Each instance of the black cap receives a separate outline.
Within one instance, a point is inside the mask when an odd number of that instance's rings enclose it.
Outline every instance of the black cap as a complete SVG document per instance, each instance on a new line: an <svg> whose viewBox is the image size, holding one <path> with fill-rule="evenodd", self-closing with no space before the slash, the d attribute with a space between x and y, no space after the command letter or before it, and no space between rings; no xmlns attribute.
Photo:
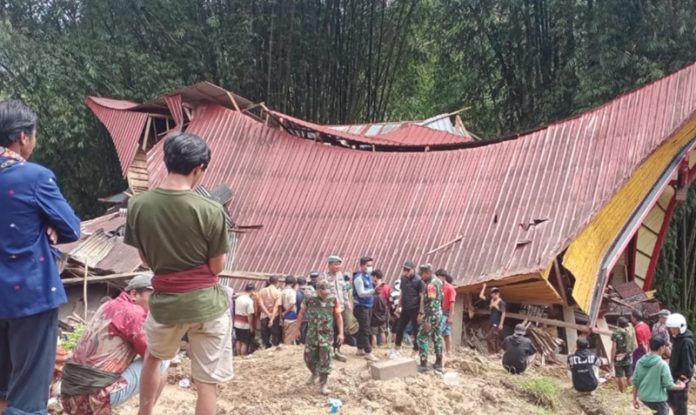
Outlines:
<svg viewBox="0 0 696 415"><path fill-rule="evenodd" d="M310 279L317 279L319 277L319 273L317 272L311 272L310 275Z"/></svg>
<svg viewBox="0 0 696 415"><path fill-rule="evenodd" d="M414 270L416 267L415 263L412 261L409 260L404 263L403 268L408 268L406 269Z"/></svg>
<svg viewBox="0 0 696 415"><path fill-rule="evenodd" d="M491 293L500 292L500 289L496 287L494 287L491 289Z"/></svg>

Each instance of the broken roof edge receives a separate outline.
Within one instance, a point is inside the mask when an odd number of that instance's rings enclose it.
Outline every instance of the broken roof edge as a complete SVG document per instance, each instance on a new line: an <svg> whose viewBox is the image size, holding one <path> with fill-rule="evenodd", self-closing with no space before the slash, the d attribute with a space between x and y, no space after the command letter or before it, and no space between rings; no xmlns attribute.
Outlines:
<svg viewBox="0 0 696 415"><path fill-rule="evenodd" d="M86 102L92 101L96 104L109 109L121 111L131 111L146 112L155 114L168 113L169 109L167 104L165 98L169 96L182 95L182 103L191 106L196 106L206 102L215 103L233 110L239 109L244 110L255 105L252 101L244 97L208 81L203 81L171 91L163 92L146 101L139 103L125 99L118 99L106 97L94 96L87 96Z"/></svg>
<svg viewBox="0 0 696 415"><path fill-rule="evenodd" d="M557 291L544 276L545 272L529 272L498 278L484 277L488 279L471 284L456 286L457 293L478 296L484 283L487 285L486 291L489 292L492 287L500 288L501 296L505 301L512 303L542 305L563 304L563 300Z"/></svg>

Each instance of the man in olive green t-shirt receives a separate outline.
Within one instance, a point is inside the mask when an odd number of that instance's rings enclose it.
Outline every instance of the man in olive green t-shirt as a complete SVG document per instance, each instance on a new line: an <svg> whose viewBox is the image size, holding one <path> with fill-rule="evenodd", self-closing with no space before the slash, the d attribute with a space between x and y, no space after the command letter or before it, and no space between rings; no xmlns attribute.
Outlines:
<svg viewBox="0 0 696 415"><path fill-rule="evenodd" d="M227 230L224 210L221 205L196 194L191 190L200 180L210 160L210 149L200 137L186 133L176 133L165 139L164 156L168 174L159 187L134 197L129 201L125 243L137 247L142 260L154 271L153 286L155 291L150 298L150 312L145 324L148 346L141 377L139 415L151 415L158 391L160 361L173 358L177 353L181 338L187 333L191 349L192 375L196 381L198 393L195 415L215 415L216 385L227 382L233 378L231 333L232 329L226 292L217 282L217 275L223 270L228 249Z"/></svg>

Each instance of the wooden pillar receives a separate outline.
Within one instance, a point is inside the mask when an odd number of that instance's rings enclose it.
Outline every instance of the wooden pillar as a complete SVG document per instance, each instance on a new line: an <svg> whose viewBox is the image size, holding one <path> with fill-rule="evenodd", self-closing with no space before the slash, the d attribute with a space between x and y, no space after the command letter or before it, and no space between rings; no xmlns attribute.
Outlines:
<svg viewBox="0 0 696 415"><path fill-rule="evenodd" d="M565 328L566 339L568 348L568 354L573 354L576 350L576 342L578 338L578 334L576 329L572 328ZM563 314L565 322L574 324L576 323L575 316L575 307L567 306L563 306Z"/></svg>
<svg viewBox="0 0 696 415"><path fill-rule="evenodd" d="M609 358L611 355L611 349L612 345L611 336L607 334L600 334L599 339L600 339L600 343L597 348L603 352L603 356ZM607 322L604 318L599 318L601 319L597 319L597 327L602 329L606 332L610 332Z"/></svg>
<svg viewBox="0 0 696 415"><path fill-rule="evenodd" d="M453 313L452 336L452 341L453 347L461 346L462 341L462 337L464 330L464 318L465 308L464 304L465 300L465 295L467 298L470 294L457 293L456 301L451 312Z"/></svg>

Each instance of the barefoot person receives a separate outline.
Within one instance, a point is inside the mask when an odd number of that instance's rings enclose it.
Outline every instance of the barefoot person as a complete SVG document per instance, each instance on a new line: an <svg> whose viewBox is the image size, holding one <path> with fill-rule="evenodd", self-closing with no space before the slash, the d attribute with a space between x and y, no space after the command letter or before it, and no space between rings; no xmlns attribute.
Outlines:
<svg viewBox="0 0 696 415"><path fill-rule="evenodd" d="M19 100L0 102L0 206L2 210L0 217L0 415L45 414L49 395L49 386L54 370L58 332L58 307L66 302L66 295L59 275L51 244L76 241L80 236L80 222L61 193L54 175L49 169L28 161L37 143L36 129L37 115Z"/></svg>
<svg viewBox="0 0 696 415"><path fill-rule="evenodd" d="M195 415L215 415L217 384L227 383L233 377L232 356L232 328L226 291L218 282L218 275L224 268L228 246L226 218L224 208L219 204L196 194L192 190L201 179L210 161L210 149L200 137L187 133L174 133L164 141L164 157L168 174L159 187L134 197L129 201L125 242L137 248L142 260L154 271L153 285L154 291L150 300L150 312L145 323L148 346L142 371L139 415L152 415L160 383L160 360L172 359L176 354L182 337L188 333L192 366L192 375L196 383L198 397L195 411Z"/></svg>
<svg viewBox="0 0 696 415"><path fill-rule="evenodd" d="M342 315L337 298L330 292L329 285L325 280L317 283L316 291L313 295L306 297L297 319L302 322L305 317L308 324L304 354L304 360L311 374L307 385L313 385L319 378L321 394L329 394L327 382L331 369L332 348L335 336L338 345L342 344L344 337ZM339 332L334 336L333 330L336 326ZM295 330L295 336L299 336L299 330Z"/></svg>

